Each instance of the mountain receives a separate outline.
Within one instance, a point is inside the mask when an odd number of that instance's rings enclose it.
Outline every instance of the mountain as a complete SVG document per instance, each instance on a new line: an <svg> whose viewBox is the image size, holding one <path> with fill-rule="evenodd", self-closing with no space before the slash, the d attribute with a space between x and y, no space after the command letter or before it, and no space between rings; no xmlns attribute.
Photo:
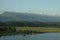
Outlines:
<svg viewBox="0 0 60 40"><path fill-rule="evenodd" d="M30 13L23 13L11 12L5 12L1 14L0 15L0 21L36 21L49 22L60 22L60 17L53 16L41 15Z"/></svg>

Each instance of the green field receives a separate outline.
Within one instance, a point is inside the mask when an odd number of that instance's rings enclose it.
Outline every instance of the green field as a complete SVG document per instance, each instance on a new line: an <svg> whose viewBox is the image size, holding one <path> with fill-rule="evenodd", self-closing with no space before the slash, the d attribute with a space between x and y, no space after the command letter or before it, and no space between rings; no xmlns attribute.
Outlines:
<svg viewBox="0 0 60 40"><path fill-rule="evenodd" d="M22 30L22 31L26 30L31 31L42 32L60 32L60 28L56 28L50 27L52 28L48 27L16 27L16 31L18 31Z"/></svg>

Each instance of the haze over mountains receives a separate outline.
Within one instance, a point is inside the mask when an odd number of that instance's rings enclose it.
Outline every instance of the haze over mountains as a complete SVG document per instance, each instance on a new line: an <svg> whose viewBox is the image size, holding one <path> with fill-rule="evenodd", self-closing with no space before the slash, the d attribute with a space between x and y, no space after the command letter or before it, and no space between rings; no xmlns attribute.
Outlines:
<svg viewBox="0 0 60 40"><path fill-rule="evenodd" d="M3 21L1 22L6 21L36 21L49 22L60 22L60 17L50 16L45 15L41 15L29 13L23 13L11 12L5 12L1 14L0 15L0 21Z"/></svg>

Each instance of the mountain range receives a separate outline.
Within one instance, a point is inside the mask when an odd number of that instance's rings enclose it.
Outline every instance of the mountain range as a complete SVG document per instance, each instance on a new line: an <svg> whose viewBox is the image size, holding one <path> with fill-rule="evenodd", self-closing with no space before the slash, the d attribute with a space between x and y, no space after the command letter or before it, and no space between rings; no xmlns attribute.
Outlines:
<svg viewBox="0 0 60 40"><path fill-rule="evenodd" d="M43 15L30 13L24 13L12 12L5 12L1 14L0 15L0 21L4 22L5 21L35 21L48 22L60 22L60 17L54 16Z"/></svg>

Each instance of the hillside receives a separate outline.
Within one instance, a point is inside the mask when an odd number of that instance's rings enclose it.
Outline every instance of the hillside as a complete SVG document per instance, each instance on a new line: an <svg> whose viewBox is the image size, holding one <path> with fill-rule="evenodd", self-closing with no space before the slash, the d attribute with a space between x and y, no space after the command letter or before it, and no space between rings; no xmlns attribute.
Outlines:
<svg viewBox="0 0 60 40"><path fill-rule="evenodd" d="M45 15L41 15L30 13L23 13L11 12L5 12L1 14L0 15L0 21L3 21L1 22L6 21L36 21L49 22L60 22L60 17L50 16Z"/></svg>

